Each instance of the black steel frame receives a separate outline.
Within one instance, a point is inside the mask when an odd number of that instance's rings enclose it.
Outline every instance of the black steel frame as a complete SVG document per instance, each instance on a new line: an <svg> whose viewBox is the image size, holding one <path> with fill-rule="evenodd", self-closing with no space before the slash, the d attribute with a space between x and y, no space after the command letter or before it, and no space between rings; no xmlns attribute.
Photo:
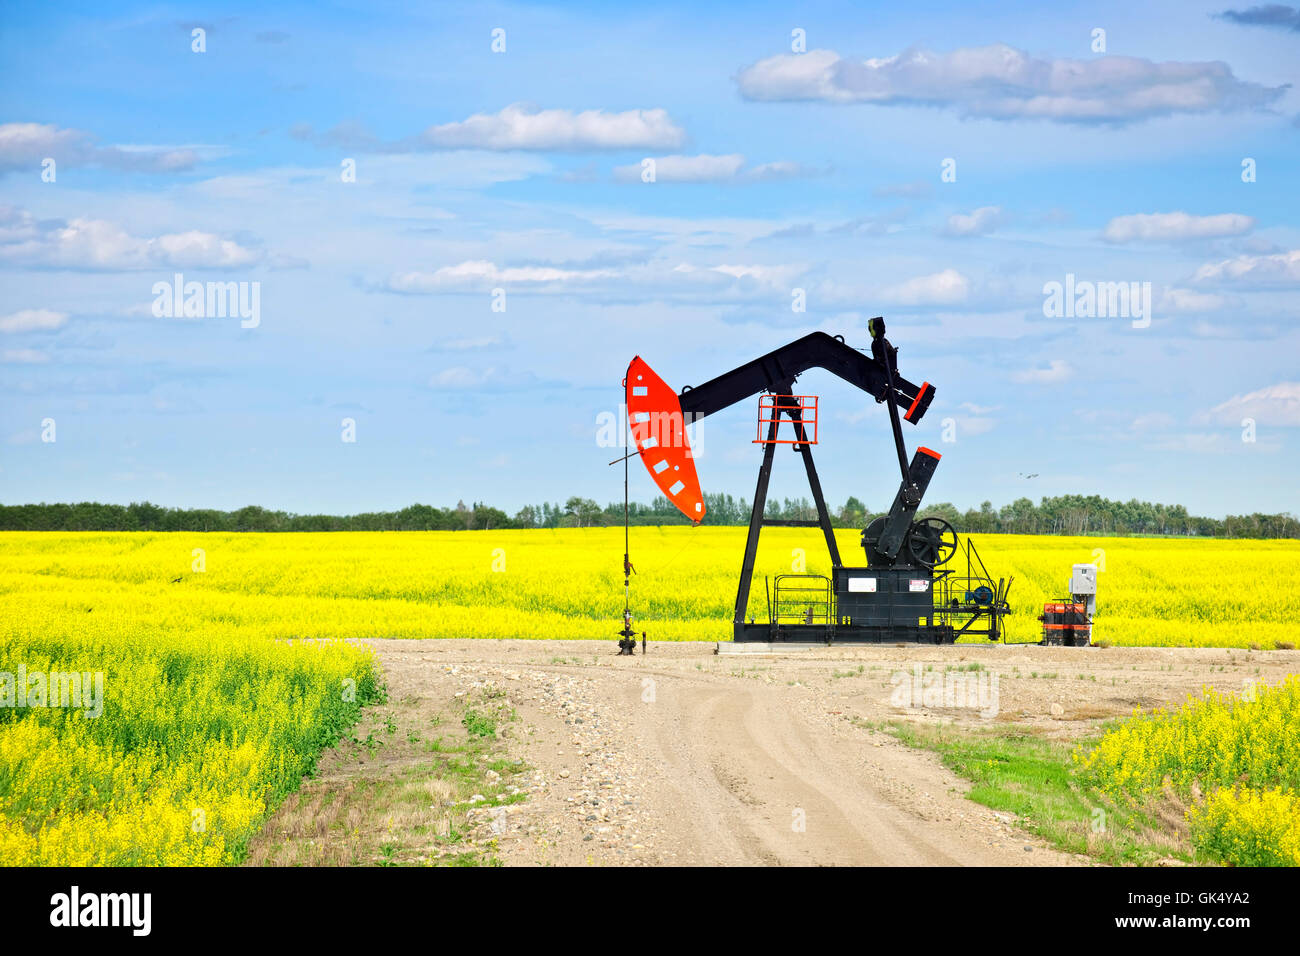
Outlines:
<svg viewBox="0 0 1300 956"><path fill-rule="evenodd" d="M769 620L763 624L746 620L758 545L762 526L821 527L833 568L843 567L798 402L782 402L778 396L793 395L796 378L809 368L823 368L863 390L887 406L901 474L900 489L867 556L868 566L892 583L901 575L926 576L932 585L949 574L916 566L902 547L938 461L938 455L919 450L908 464L900 417L914 424L923 418L935 393L927 382L919 387L897 374L897 351L884 336L884 320L878 317L869 321L872 337L871 355L846 345L843 338L816 331L698 386L683 388L678 396L684 421L695 421L765 391L777 396L776 410L769 423L755 490L734 609L733 632L735 641L797 640L952 642L959 633L970 633L978 613L959 630L952 625L952 613L936 607L927 624L847 624L837 620L837 609L827 613L825 623L783 624L768 592ZM798 441L791 447L801 455L817 514L817 520L766 519L764 515L781 416L789 418ZM997 633L997 616L993 614L990 629ZM831 600L838 604L832 587Z"/></svg>

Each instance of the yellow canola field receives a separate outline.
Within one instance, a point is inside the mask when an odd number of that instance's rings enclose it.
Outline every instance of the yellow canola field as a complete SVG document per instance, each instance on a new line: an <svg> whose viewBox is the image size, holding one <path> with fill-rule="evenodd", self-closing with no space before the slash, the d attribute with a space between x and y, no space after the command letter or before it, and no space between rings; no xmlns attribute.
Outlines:
<svg viewBox="0 0 1300 956"><path fill-rule="evenodd" d="M0 849L4 864L225 864L236 862L268 813L378 693L369 651L350 642L358 638L615 638L623 605L622 528L543 531L283 534L0 533ZM1061 594L1072 562L1103 561L1095 638L1121 644L1271 647L1297 639L1295 594L1300 590L1300 542L1280 542L979 536L976 544L993 576L1015 576L1011 640L1037 640L1040 604ZM633 607L652 640L727 640L744 528L633 528ZM829 573L824 547L817 530L772 528L764 532L749 613L765 616L764 578L792 570ZM17 675L73 673L102 676L102 713L18 701ZM1224 842L1242 838L1237 830L1277 794L1226 792L1208 807ZM838 541L848 564L861 554L857 532L844 531Z"/></svg>
<svg viewBox="0 0 1300 956"><path fill-rule="evenodd" d="M1292 674L1277 686L1255 685L1245 695L1224 694L1207 687L1203 699L1191 699L1176 711L1139 712L1107 732L1092 750L1074 754L1082 769L1113 797L1126 795L1138 802L1169 785L1193 804L1188 815L1194 842L1211 856L1241 866L1300 866L1300 678Z"/></svg>
<svg viewBox="0 0 1300 956"><path fill-rule="evenodd" d="M623 607L622 528L517 531L281 534L0 533L0 586L10 614L29 621L37 632L53 632L73 621L97 634L127 638L146 628L200 635L217 644L237 635L277 638L449 637L615 639ZM1041 604L1062 596L1073 562L1097 562L1101 567L1095 639L1123 645L1274 647L1300 637L1300 541L1273 541L978 535L974 541L992 577L1013 577L1009 640L1038 640ZM744 528L632 528L632 608L651 640L727 640L745 534ZM763 533L748 613L760 620L766 617L765 579L803 566L811 573L830 573L825 546L817 529L768 528ZM840 531L837 539L845 564L857 564L863 553L855 531Z"/></svg>
<svg viewBox="0 0 1300 956"><path fill-rule="evenodd" d="M369 650L340 642L278 641L239 623L240 594L211 592L173 600L171 547L147 536L0 534L0 711L0 861L5 865L219 865L237 862L264 819L378 693Z"/></svg>

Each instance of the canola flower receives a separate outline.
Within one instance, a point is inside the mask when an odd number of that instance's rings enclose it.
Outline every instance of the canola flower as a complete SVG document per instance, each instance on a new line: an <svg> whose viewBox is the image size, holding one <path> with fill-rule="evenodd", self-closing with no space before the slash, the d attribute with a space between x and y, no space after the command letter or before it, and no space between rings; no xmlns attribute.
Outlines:
<svg viewBox="0 0 1300 956"><path fill-rule="evenodd" d="M352 643L365 637L615 639L623 607L622 528L519 531L295 534L0 533L0 671L104 673L104 713L94 719L75 709L0 707L0 861L13 864L226 864L236 861L265 816L377 692L369 651ZM993 575L1014 575L1009 640L1037 640L1041 603L1061 595L1072 562L1103 561L1095 639L1120 644L1268 647L1295 640L1300 618L1288 596L1300 587L1300 543L983 535L974 539ZM727 640L745 528L646 527L632 530L633 612L652 640ZM770 528L762 536L749 614L766 617L765 578L796 570L829 574L829 561L817 530ZM1218 802L1206 806L1223 841L1245 840L1240 822L1281 798L1262 794L1241 796L1243 811L1229 819ZM857 531L837 533L846 564L862 560Z"/></svg>
<svg viewBox="0 0 1300 956"><path fill-rule="evenodd" d="M450 637L615 639L623 610L622 528L519 531L237 534L67 533L0 533L0 585L13 613L54 626L95 606L96 628L128 636L145 623L218 635L234 630L274 638ZM1096 561L1102 566L1094 640L1126 645L1261 647L1297 642L1300 613L1288 596L1300 590L1300 542L972 535L990 573L1014 578L1008 640L1037 641L1042 603L1062 596L1072 563ZM632 528L632 599L637 625L653 640L728 640L745 528ZM817 529L768 528L762 535L748 615L766 619L768 583L775 575L800 570L829 575L829 559ZM857 531L836 532L845 564L865 563ZM195 548L203 551L204 572L193 571Z"/></svg>
<svg viewBox="0 0 1300 956"><path fill-rule="evenodd" d="M1091 751L1073 755L1083 771L1108 794L1139 799L1167 786L1194 803L1188 815L1195 844L1210 856L1240 865L1300 865L1300 676L1290 675L1276 686L1252 685L1241 695L1225 694L1208 687L1202 699L1191 699L1176 711L1138 712L1105 734Z"/></svg>
<svg viewBox="0 0 1300 956"><path fill-rule="evenodd" d="M128 537L108 552L65 541L52 550L37 537L33 543L51 559L77 565L70 575L11 553L12 538L0 544L0 589L8 611L0 621L0 860L6 865L225 865L237 861L267 815L379 692L369 650L339 642L277 640L241 625L227 609L239 603L239 594L215 595L227 612L212 604L206 616L169 600L141 570L150 566L161 581L170 570L149 560L133 563ZM102 710L61 706L37 697L21 707L15 677L58 672L102 674ZM94 561L108 562L89 573Z"/></svg>

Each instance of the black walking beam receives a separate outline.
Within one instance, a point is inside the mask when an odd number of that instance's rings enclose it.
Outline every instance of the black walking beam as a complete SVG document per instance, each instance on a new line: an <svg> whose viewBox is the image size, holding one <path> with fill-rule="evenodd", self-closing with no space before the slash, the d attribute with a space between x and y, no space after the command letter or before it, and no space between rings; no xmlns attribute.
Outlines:
<svg viewBox="0 0 1300 956"><path fill-rule="evenodd" d="M791 389L795 377L812 368L822 368L872 395L878 402L889 401L891 406L903 410L903 418L914 424L922 419L933 398L934 388L927 383L918 386L898 376L896 370L896 350L883 339L883 319L872 319L872 323L880 323L883 361L880 356L866 354L845 344L842 337L833 337L823 332L814 332L697 386L683 388L678 396L685 421L695 421L762 392L781 394L781 388ZM873 339L873 353L878 350Z"/></svg>

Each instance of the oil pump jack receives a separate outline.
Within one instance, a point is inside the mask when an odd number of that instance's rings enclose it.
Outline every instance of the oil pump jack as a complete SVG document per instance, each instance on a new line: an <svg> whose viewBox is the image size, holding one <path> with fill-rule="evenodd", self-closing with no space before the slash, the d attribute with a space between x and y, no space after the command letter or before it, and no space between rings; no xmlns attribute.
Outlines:
<svg viewBox="0 0 1300 956"><path fill-rule="evenodd" d="M900 422L919 423L928 409L936 391L927 381L917 386L897 374L897 349L886 340L884 318L870 319L871 355L846 345L843 337L816 331L700 385L675 392L637 355L630 364L624 381L630 429L637 451L659 489L697 525L707 513L685 428L689 424L753 396L760 395L757 439L763 450L735 604L734 641L915 642L950 643L963 634L981 634L998 641L1012 580L992 581L970 540L960 541L950 523L938 517L915 517L941 456L931 449L918 446L909 463ZM871 521L861 534L866 567L843 565L810 449L817 441L817 397L794 394L795 379L813 367L827 370L886 404L902 480L889 512ZM831 561L831 576L791 572L765 582L769 620L757 623L748 613L753 572L761 528L765 526L821 527ZM770 474L777 445L788 444L801 456L817 511L817 520L771 519L764 516ZM782 419L788 419L794 438L780 439ZM941 567L959 555L964 558L965 574L957 567Z"/></svg>

